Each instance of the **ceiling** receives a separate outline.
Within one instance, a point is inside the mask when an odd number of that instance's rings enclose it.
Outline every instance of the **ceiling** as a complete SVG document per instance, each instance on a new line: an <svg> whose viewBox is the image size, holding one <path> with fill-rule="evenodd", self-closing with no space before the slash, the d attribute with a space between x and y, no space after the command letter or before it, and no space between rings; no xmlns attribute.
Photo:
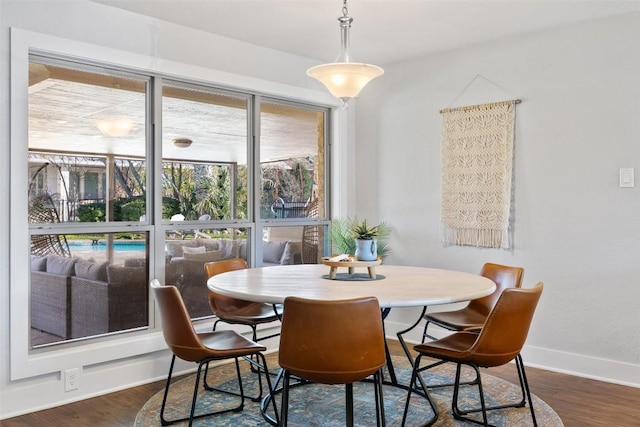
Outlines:
<svg viewBox="0 0 640 427"><path fill-rule="evenodd" d="M351 33L351 53L353 61L385 64L560 25L640 10L640 1L595 0L349 0L349 16L354 18ZM338 53L340 41L337 17L342 15L342 0L90 0L95 2L120 8L148 16L254 44L326 62L334 60Z"/></svg>
<svg viewBox="0 0 640 427"><path fill-rule="evenodd" d="M397 61L562 24L640 10L640 1L524 0L495 1L491 0L350 0L349 13L354 19L351 37L351 53L353 60L381 64ZM31 65L30 73L30 148L55 152L78 150L86 153L144 155L144 139L144 98L137 91L112 91L106 97L98 86L109 86L75 72L68 76L68 71L57 77L49 73L56 68ZM337 18L341 13L342 2L338 0L90 0L255 44L323 61L333 61L338 52L339 38ZM216 161L242 162L246 157L246 129L243 108L229 108L219 111L206 102L189 103L175 98L178 128L165 128L164 156L177 159L206 159L215 143ZM277 110L267 111L262 119L263 145L260 157L265 161L275 161L290 157L304 157L317 152L317 116L311 112ZM128 136L119 138L104 138L95 126L96 120L108 113L130 118L136 125ZM189 149L176 148L170 142L173 137L186 137L195 141ZM67 80L91 84L76 91L63 83ZM219 125L226 122L241 123L241 128ZM230 121L228 114L240 115ZM202 124L212 123L210 130Z"/></svg>
<svg viewBox="0 0 640 427"><path fill-rule="evenodd" d="M29 70L29 147L33 152L48 153L69 153L85 155L110 155L139 158L145 156L146 110L145 84L143 80L98 74L87 71L30 62ZM214 91L197 90L165 85L162 90L162 158L183 161L204 161L245 164L247 160L248 122L247 99L218 94ZM319 126L325 122L322 111L283 105L263 101L260 105L260 162L278 162L285 159L312 157L318 154ZM178 138L187 138L193 142L187 147L180 147L171 142ZM116 135L106 127L124 125L124 131Z"/></svg>

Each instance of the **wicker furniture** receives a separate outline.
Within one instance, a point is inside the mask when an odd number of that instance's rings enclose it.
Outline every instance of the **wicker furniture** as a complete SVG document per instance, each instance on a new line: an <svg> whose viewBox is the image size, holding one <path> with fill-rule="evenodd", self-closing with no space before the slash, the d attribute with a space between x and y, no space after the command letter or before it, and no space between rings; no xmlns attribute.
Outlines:
<svg viewBox="0 0 640 427"><path fill-rule="evenodd" d="M111 265L106 267L106 281L93 280L75 276L71 277L71 338L78 338L146 326L148 325L148 311L147 272L145 267L128 267Z"/></svg>
<svg viewBox="0 0 640 427"><path fill-rule="evenodd" d="M131 267L110 265L54 255L44 257L32 256L31 286L30 297L31 327L35 329L67 339L108 333L147 325L148 313L147 267Z"/></svg>
<svg viewBox="0 0 640 427"><path fill-rule="evenodd" d="M70 337L70 316L71 312L70 307L70 277L66 276L37 271L32 271L31 276L31 327L35 329L67 339Z"/></svg>
<svg viewBox="0 0 640 427"><path fill-rule="evenodd" d="M321 229L320 231L321 226L315 225L303 225L302 248L302 264L317 264L320 262L319 257L320 235ZM318 218L318 203L315 199L307 208L306 217Z"/></svg>
<svg viewBox="0 0 640 427"><path fill-rule="evenodd" d="M62 257L57 255L50 255L45 257L32 256L31 265L31 286L30 293L31 327L66 339L70 338L71 294L71 276L75 274L75 265L79 259Z"/></svg>
<svg viewBox="0 0 640 427"><path fill-rule="evenodd" d="M209 303L209 292L206 285L207 277L204 266L208 262L215 262L238 258L246 260L246 240L220 239L199 239L173 240L166 241L166 253L167 259L165 273L165 284L176 286L181 294L191 318L194 319L213 315ZM300 264L300 242L281 241L283 242L263 242L263 266L270 266Z"/></svg>

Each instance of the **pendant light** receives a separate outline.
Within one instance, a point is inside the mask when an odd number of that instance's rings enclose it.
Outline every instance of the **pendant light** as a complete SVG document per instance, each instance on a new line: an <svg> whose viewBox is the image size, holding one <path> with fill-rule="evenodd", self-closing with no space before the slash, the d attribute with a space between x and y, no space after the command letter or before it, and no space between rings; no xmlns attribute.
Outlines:
<svg viewBox="0 0 640 427"><path fill-rule="evenodd" d="M307 70L307 75L316 79L325 85L331 94L343 101L343 105L346 109L349 99L356 97L367 83L385 73L382 68L374 65L354 62L350 62L349 45L349 32L353 18L348 16L347 0L344 0L342 11L344 16L337 18L340 24L341 38L341 45L340 52L335 62L320 65L312 67Z"/></svg>

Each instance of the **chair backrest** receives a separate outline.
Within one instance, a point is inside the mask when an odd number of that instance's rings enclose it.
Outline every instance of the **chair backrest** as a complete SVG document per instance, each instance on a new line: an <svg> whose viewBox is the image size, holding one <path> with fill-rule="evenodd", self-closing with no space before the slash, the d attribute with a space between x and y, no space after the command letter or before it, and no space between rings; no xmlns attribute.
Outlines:
<svg viewBox="0 0 640 427"><path fill-rule="evenodd" d="M175 286L162 286L157 279L152 279L151 285L155 298L157 304L159 308L162 322L162 329L165 341L173 353L178 357L187 361L198 361L210 356L210 350L206 349L198 337L191 322L187 309L179 292Z"/></svg>
<svg viewBox="0 0 640 427"><path fill-rule="evenodd" d="M279 349L279 365L296 376L315 382L327 384L346 384L361 380L374 373L382 367L386 361L382 320L379 304L375 297L367 297L349 300L326 301L289 297L285 299Z"/></svg>
<svg viewBox="0 0 640 427"><path fill-rule="evenodd" d="M209 290L209 304L214 314L224 317L225 313L230 313L230 314L242 309L248 305L255 304L249 302L219 294ZM224 272L245 269L249 268L245 259L241 258L234 258L232 259L219 261L207 262L203 265L208 279L216 275Z"/></svg>
<svg viewBox="0 0 640 427"><path fill-rule="evenodd" d="M486 320L484 326L475 342L469 351L468 359L480 366L489 367L502 365L514 359L520 352L526 340L531 322L538 302L543 289L543 285L540 281L534 288L508 288L504 290Z"/></svg>
<svg viewBox="0 0 640 427"><path fill-rule="evenodd" d="M522 283L522 278L524 273L524 269L520 267L514 267L489 263L485 263L482 269L480 275L493 280L496 284L496 291L490 295L479 299L473 300L469 303L468 308L476 311L487 316L493 308L504 289L509 288L520 288Z"/></svg>
<svg viewBox="0 0 640 427"><path fill-rule="evenodd" d="M216 275L224 272L236 270L247 269L248 265L245 259L241 258L233 258L233 259L218 261L206 262L204 265L205 270L208 279Z"/></svg>

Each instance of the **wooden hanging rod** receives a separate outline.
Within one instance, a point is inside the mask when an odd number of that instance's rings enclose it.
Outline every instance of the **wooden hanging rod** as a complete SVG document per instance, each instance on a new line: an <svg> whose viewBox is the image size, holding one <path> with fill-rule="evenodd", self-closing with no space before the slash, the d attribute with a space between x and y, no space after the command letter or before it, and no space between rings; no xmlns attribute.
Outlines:
<svg viewBox="0 0 640 427"><path fill-rule="evenodd" d="M511 100L482 104L470 106L466 106L453 108L449 108L440 110L441 114L450 112L459 111L466 111L483 107L494 107L503 105L508 104L519 104L522 102L519 98L514 100Z"/></svg>

